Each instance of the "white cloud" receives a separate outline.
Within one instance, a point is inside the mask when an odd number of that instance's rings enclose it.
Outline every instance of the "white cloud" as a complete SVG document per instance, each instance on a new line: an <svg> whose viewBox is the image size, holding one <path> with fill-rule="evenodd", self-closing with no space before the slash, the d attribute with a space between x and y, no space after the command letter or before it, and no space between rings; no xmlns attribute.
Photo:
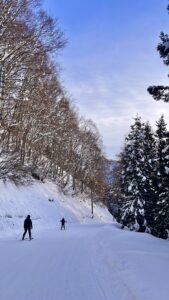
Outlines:
<svg viewBox="0 0 169 300"><path fill-rule="evenodd" d="M79 109L80 114L85 116L87 118L91 118L96 124L101 134L105 148L109 158L114 158L120 151L125 136L128 132L133 120L137 113L141 116L143 121L149 120L153 126L162 114L164 114L167 122L169 122L169 104L161 102L154 101L146 90L147 82L135 83L138 78L131 83L131 79L123 76L121 78L115 77L115 79L113 73L106 76L102 76L95 74L94 78L90 78L89 80L84 80L75 83L71 80L67 82L68 89L75 99L75 102Z"/></svg>
<svg viewBox="0 0 169 300"><path fill-rule="evenodd" d="M108 156L113 158L120 150L125 136L128 132L133 119L137 113L142 117L143 121L149 120L153 126L163 112L169 124L169 104L154 101L147 91L148 85L168 84L168 80L166 75L167 71L159 57L156 49L162 16L166 20L164 24L168 25L168 16L164 17L163 4L157 5L149 7L149 11L136 11L132 18L129 17L130 13L130 4L125 12L128 14L128 23L124 23L114 14L115 18L105 19L105 22L101 23L99 17L92 20L84 19L83 27L78 27L74 28L74 33L71 28L71 37L70 42L61 59L61 64L65 69L63 75L65 86L72 96L76 105L79 109L79 113L87 118L91 118L96 123L103 138L103 140Z"/></svg>

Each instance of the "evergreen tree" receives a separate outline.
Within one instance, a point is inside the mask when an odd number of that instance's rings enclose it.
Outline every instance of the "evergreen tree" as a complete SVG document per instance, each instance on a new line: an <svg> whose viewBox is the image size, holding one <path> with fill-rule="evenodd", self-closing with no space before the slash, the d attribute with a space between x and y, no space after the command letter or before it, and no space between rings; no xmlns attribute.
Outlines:
<svg viewBox="0 0 169 300"><path fill-rule="evenodd" d="M169 66L169 35L164 33L165 32L161 32L160 36L161 42L158 44L157 49L159 53L161 58L162 58L165 65ZM162 100L165 102L169 102L169 86L164 86L160 85L158 86L151 86L148 88L148 92L152 95L155 100L160 101L158 100ZM169 13L169 4L167 8L167 9Z"/></svg>
<svg viewBox="0 0 169 300"><path fill-rule="evenodd" d="M123 225L128 227L132 230L136 230L141 232L145 231L147 226L147 222L145 218L145 201L143 197L144 191L144 183L145 179L142 166L143 166L144 160L143 137L144 139L143 124L141 123L141 119L137 116L134 123L131 127L131 130L127 138L126 137L124 150L122 156L122 163L123 167L122 178L122 199L121 201L123 204L121 211L121 216L120 220Z"/></svg>
<svg viewBox="0 0 169 300"><path fill-rule="evenodd" d="M168 189L169 183L169 140L166 141L166 146L163 144L165 140L159 136L161 130L165 129L165 123L161 119L161 125L157 125L158 127L157 138L159 142L158 147L158 153L159 157L158 162L158 176L159 182L158 186L159 190L159 199L157 203L156 212L156 217L155 224L156 222L155 230L155 234L163 238L167 238L169 234L168 235L169 225L169 187ZM159 52L161 58L162 58L165 65L169 67L169 35L161 32L160 36L161 42L158 44L157 49ZM169 86L164 86L161 85L157 86L150 86L147 91L152 95L154 99L158 101L161 100L165 102L169 102ZM169 13L169 4L167 9Z"/></svg>
<svg viewBox="0 0 169 300"><path fill-rule="evenodd" d="M163 190L163 179L165 175L165 168L167 163L166 156L165 152L167 144L166 143L166 136L167 132L166 125L164 118L163 114L158 121L156 123L157 128L156 131L155 135L156 137L157 157L157 169L158 187L158 193L160 194Z"/></svg>
<svg viewBox="0 0 169 300"><path fill-rule="evenodd" d="M154 227L154 210L156 205L157 197L157 190L156 169L156 162L157 164L156 155L156 146L155 137L149 122L147 122L144 127L144 133L143 146L144 154L142 167L142 171L144 176L143 181L144 181L143 198L145 201L145 216L147 221L147 225L150 231L152 232Z"/></svg>
<svg viewBox="0 0 169 300"><path fill-rule="evenodd" d="M157 146L157 168L158 190L157 188L158 194L158 199L157 204L155 208L155 219L154 230L153 234L162 238L167 238L168 236L169 224L169 184L168 165L169 159L168 161L169 153L169 147L167 146L168 142L166 136L167 135L166 124L164 120L164 116L161 116L161 117L157 123L156 122L157 128L156 132Z"/></svg>

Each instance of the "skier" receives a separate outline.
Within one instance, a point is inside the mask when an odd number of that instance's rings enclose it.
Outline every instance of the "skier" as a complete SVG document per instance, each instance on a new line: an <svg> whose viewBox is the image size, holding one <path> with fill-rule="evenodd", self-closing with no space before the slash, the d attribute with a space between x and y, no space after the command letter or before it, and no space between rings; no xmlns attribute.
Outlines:
<svg viewBox="0 0 169 300"><path fill-rule="evenodd" d="M31 234L31 229L33 228L32 223L32 219L31 221L30 215L28 215L25 220L24 223L24 230L25 230L23 234L22 240L24 240L24 238L28 230L28 232L30 241L32 239Z"/></svg>
<svg viewBox="0 0 169 300"><path fill-rule="evenodd" d="M67 221L63 218L60 220L61 224L61 230L64 229L65 231L65 224Z"/></svg>

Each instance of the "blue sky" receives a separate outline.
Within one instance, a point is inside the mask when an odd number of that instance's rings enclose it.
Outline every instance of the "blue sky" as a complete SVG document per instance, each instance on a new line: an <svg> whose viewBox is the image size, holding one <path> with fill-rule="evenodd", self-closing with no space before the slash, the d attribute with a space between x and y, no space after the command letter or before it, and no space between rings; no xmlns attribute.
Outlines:
<svg viewBox="0 0 169 300"><path fill-rule="evenodd" d="M103 139L104 149L108 157L114 159L120 151L122 144L132 122L137 113L142 117L143 121L149 120L153 126L163 112L165 116L166 122L169 123L169 104L159 102L155 102L147 92L147 86L154 84L168 84L167 69L163 64L156 50L160 32L169 33L169 16L166 9L168 2L167 0L79 0L45 0L44 5L49 14L58 19L61 28L64 32L67 39L68 43L62 54L58 58L62 69L62 73L61 77L64 84L79 111L79 114L91 119L95 122L100 132Z"/></svg>

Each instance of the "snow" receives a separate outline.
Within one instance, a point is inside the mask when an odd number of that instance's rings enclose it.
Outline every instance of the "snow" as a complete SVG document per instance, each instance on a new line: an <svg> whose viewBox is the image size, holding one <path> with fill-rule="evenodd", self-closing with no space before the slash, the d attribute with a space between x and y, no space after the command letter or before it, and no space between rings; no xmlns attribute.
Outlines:
<svg viewBox="0 0 169 300"><path fill-rule="evenodd" d="M1 217L0 244L0 299L5 300L110 300L169 300L169 287L168 283L169 273L169 241L158 239L148 234L132 232L120 229L117 223L113 222L112 217L103 206L95 206L94 212L95 217L91 220L89 200L76 197L66 196L59 192L55 185L51 182L34 184L30 186L17 187L11 183L0 182L0 213ZM33 240L21 241L23 220L29 212L33 218ZM67 221L65 231L59 230L59 219L64 216Z"/></svg>
<svg viewBox="0 0 169 300"><path fill-rule="evenodd" d="M132 191L133 185L133 183L131 183L128 187L128 192Z"/></svg>
<svg viewBox="0 0 169 300"><path fill-rule="evenodd" d="M27 186L21 186L17 187L14 183L10 182L5 183L0 179L0 231L5 232L13 230L17 231L19 229L23 227L23 222L26 216L30 214L37 230L42 228L55 227L56 225L63 216L66 217L68 222L80 223L104 221L112 222L112 216L108 212L106 208L98 205L94 207L94 212L95 218L91 221L91 205L90 200L83 197L70 196L66 196L62 193L60 193L57 187L54 183L50 182L45 183L37 182Z"/></svg>
<svg viewBox="0 0 169 300"><path fill-rule="evenodd" d="M169 174L169 169L166 165L165 167L165 173L168 174Z"/></svg>

